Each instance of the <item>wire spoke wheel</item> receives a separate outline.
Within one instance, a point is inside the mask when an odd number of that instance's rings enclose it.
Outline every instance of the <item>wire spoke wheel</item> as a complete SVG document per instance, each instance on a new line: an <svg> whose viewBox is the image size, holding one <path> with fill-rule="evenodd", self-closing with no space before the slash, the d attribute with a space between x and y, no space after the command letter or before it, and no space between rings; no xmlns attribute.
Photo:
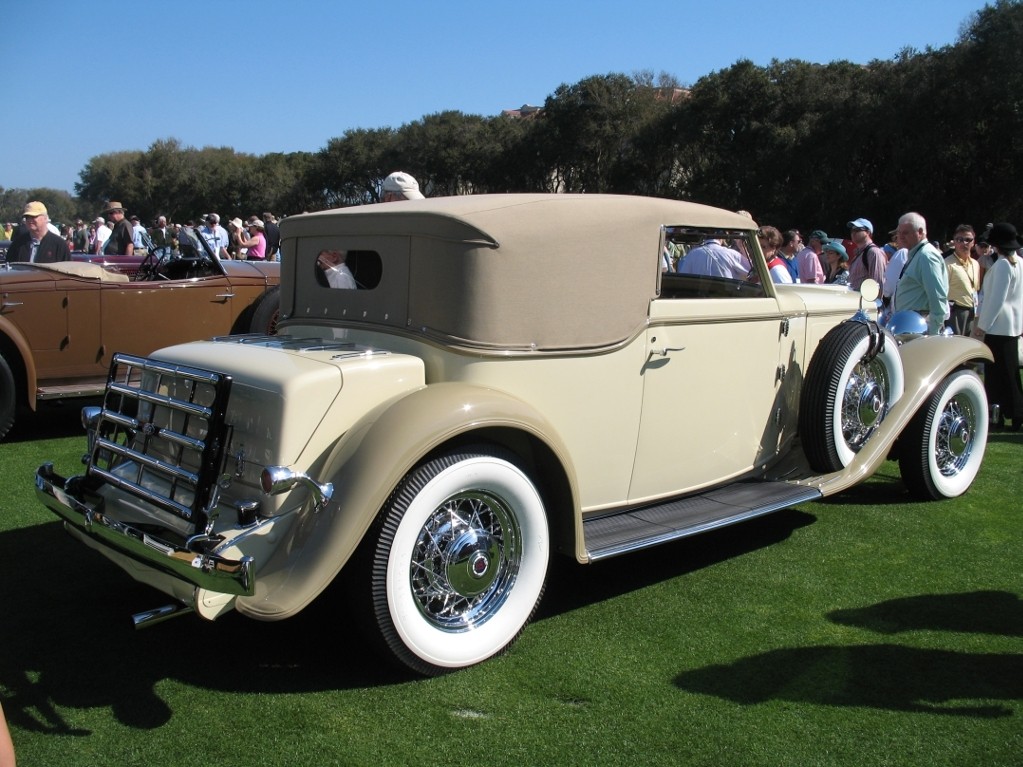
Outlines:
<svg viewBox="0 0 1023 767"><path fill-rule="evenodd" d="M473 665L504 651L517 638L534 613L545 587L550 549L545 503L531 478L518 464L515 456L499 448L462 449L427 461L403 478L378 517L369 570L370 634L397 661L422 674L434 675Z"/></svg>

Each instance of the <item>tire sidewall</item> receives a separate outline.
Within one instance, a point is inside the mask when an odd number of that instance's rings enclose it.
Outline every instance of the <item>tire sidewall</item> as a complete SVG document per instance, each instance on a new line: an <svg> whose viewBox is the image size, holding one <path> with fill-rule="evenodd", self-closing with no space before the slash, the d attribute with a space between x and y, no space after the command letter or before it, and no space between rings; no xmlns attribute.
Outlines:
<svg viewBox="0 0 1023 767"><path fill-rule="evenodd" d="M968 371L960 371L948 379L947 384L937 395L936 399L928 409L928 418L924 432L927 465L926 471L937 495L946 498L956 497L966 492L974 480L981 466L988 435L986 396L983 384L976 375ZM947 477L942 474L936 460L938 430L936 426L949 402L954 398L964 394L970 396L976 417L969 459L963 469L953 476Z"/></svg>
<svg viewBox="0 0 1023 767"><path fill-rule="evenodd" d="M460 668L476 664L498 653L517 637L532 615L544 587L549 557L549 538L543 502L534 485L520 469L505 460L489 456L473 456L457 462L436 474L415 496L408 505L390 543L385 574L385 590L390 621L404 646L424 663L443 668ZM479 626L460 632L445 631L430 623L422 614L411 592L410 566L416 541L425 523L438 507L452 496L469 489L482 489L502 498L518 522L522 543L521 563L511 590L498 610Z"/></svg>
<svg viewBox="0 0 1023 767"><path fill-rule="evenodd" d="M843 410L849 382L853 372L870 350L872 335L863 323L837 325L820 343L811 360L800 402L800 431L811 463L816 470L828 472L841 470L852 463L857 453L846 441L843 431ZM884 367L888 382L887 400L878 425L905 391L905 374L897 343L886 331L883 347L875 359Z"/></svg>
<svg viewBox="0 0 1023 767"><path fill-rule="evenodd" d="M4 358L0 355L0 440L4 437L13 425L16 415L18 398L14 376L10 367Z"/></svg>
<svg viewBox="0 0 1023 767"><path fill-rule="evenodd" d="M843 432L842 414L846 389L853 372L869 350L871 339L869 334L863 336L853 347L843 367L839 378L836 399L830 418L830 426L841 465L845 467L851 464L857 453L846 443ZM884 348L875 358L884 368L888 379L887 399L884 405L886 412L880 415L877 426L884 419L891 408L902 396L904 389L904 372L894 339L886 336Z"/></svg>
<svg viewBox="0 0 1023 767"><path fill-rule="evenodd" d="M249 332L270 335L276 335L280 309L280 291L279 286L274 286L264 293L256 305L253 313Z"/></svg>

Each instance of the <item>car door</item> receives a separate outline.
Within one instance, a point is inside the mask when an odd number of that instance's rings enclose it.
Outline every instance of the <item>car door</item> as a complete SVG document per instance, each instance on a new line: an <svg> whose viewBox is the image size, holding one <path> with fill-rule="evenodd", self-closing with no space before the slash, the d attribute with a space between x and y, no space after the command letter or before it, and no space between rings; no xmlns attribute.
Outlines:
<svg viewBox="0 0 1023 767"><path fill-rule="evenodd" d="M99 361L99 367L107 368L113 353L118 352L145 355L165 346L231 333L235 310L236 292L225 275L217 275L184 279L104 284L102 291L102 324L104 353Z"/></svg>
<svg viewBox="0 0 1023 767"><path fill-rule="evenodd" d="M94 279L50 270L44 265L19 265L3 273L0 317L14 327L11 333L22 337L31 351L33 364L39 381L56 378L72 378L92 369L96 360L98 331L99 281Z"/></svg>
<svg viewBox="0 0 1023 767"><path fill-rule="evenodd" d="M759 297L658 298L651 303L650 325L646 331L647 357L642 371L644 396L639 439L630 490L631 503L702 489L742 475L774 458L794 429L796 414L785 380L795 347L789 333L789 323L776 298L765 294Z"/></svg>

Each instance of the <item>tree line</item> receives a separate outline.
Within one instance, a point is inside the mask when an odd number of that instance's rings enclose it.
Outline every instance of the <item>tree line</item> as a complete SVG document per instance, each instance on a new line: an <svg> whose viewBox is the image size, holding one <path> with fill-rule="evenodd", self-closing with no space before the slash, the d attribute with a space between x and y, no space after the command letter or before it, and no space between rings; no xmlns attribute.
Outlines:
<svg viewBox="0 0 1023 767"><path fill-rule="evenodd" d="M959 224L1006 220L1023 225L1023 189L1017 176L1023 157L1023 0L998 0L968 17L953 44L937 49L905 49L892 59L861 65L843 61L820 65L797 60L775 61L763 67L744 59L684 87L670 74L601 74L558 87L532 119L439 112L400 127L348 130L318 151L248 155L225 147L187 148L174 138L156 141L147 150L110 153L91 158L79 175L75 196L53 189L0 190L0 220L16 220L26 199L42 199L54 220L91 219L107 199L121 200L146 221L162 214L180 222L211 210L234 215L270 210L283 214L376 202L381 179L396 168L412 173L429 196L502 192L567 192L644 194L749 210L760 223L841 231L849 218L865 216L882 228L893 227L897 216L911 209L923 212L936 236Z"/></svg>

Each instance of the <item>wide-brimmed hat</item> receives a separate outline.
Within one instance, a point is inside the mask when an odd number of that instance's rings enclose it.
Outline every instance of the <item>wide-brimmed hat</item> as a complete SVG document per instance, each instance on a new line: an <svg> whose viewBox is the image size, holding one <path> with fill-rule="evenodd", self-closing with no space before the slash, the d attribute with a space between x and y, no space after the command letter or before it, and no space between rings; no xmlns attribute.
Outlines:
<svg viewBox="0 0 1023 767"><path fill-rule="evenodd" d="M242 221L239 217L234 217L230 222L235 228L240 229L244 228L244 225Z"/></svg>
<svg viewBox="0 0 1023 767"><path fill-rule="evenodd" d="M23 216L32 217L36 217L40 215L48 215L47 209L43 203L38 201L31 201L26 204L23 210Z"/></svg>
<svg viewBox="0 0 1023 767"><path fill-rule="evenodd" d="M109 201L106 206L102 212L105 215L115 211L120 211L124 213L125 209L120 202L116 201Z"/></svg>
<svg viewBox="0 0 1023 767"><path fill-rule="evenodd" d="M994 247L1004 250L1019 250L1022 246L1019 241L1017 231L1015 226L1006 222L994 223L989 232L986 240Z"/></svg>
<svg viewBox="0 0 1023 767"><path fill-rule="evenodd" d="M808 239L818 239L822 244L828 241L828 237L827 233L820 229L816 229L811 232Z"/></svg>

